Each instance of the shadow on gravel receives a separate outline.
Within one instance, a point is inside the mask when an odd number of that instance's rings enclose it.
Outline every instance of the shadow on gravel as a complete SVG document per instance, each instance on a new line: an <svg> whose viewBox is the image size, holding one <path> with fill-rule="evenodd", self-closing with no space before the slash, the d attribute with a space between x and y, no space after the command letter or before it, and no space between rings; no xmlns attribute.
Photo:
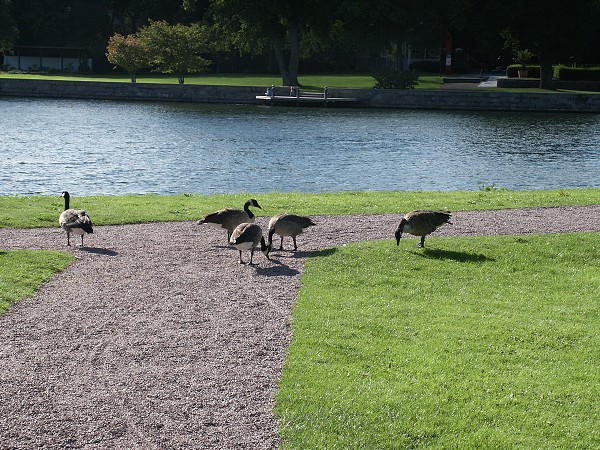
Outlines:
<svg viewBox="0 0 600 450"><path fill-rule="evenodd" d="M297 275L301 272L299 270L292 268L275 258L271 258L271 261L277 265L273 266L264 268L265 267L256 267L256 273L259 275L270 277L280 276L285 277L292 277Z"/></svg>
<svg viewBox="0 0 600 450"><path fill-rule="evenodd" d="M421 257L434 259L447 260L451 260L459 262L481 262L494 261L494 258L489 258L482 254L477 254L462 252L444 250L434 249L423 249L423 251L412 251L411 253Z"/></svg>
<svg viewBox="0 0 600 450"><path fill-rule="evenodd" d="M92 247L80 247L79 250L84 251L88 253L104 255L109 256L116 256L119 254L118 253L112 250L102 248Z"/></svg>
<svg viewBox="0 0 600 450"><path fill-rule="evenodd" d="M297 254L301 254L304 257L309 257L313 258L318 257L326 257L334 254L337 250L336 246L331 248L329 248L322 250L318 251L304 252L297 252Z"/></svg>
<svg viewBox="0 0 600 450"><path fill-rule="evenodd" d="M276 249L270 253L271 259L275 254L280 258L304 258L312 256L317 252L311 251L302 251L284 250L280 250Z"/></svg>

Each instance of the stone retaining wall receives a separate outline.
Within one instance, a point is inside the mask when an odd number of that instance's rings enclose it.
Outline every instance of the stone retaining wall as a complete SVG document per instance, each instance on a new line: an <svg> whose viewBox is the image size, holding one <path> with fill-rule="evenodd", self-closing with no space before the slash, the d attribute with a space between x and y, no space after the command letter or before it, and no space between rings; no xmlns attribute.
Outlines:
<svg viewBox="0 0 600 450"><path fill-rule="evenodd" d="M600 82L596 81L564 81L554 80L553 85L555 89L576 90L596 92L600 92ZM518 78L499 78L497 81L497 86L503 88L535 88L539 87L540 82L539 78L526 78L522 79Z"/></svg>
<svg viewBox="0 0 600 450"><path fill-rule="evenodd" d="M360 107L410 109L467 110L579 112L600 113L600 95L587 94L511 92L476 90L387 90L365 89L343 89L329 88L329 97L349 97L356 98ZM264 94L266 86L236 86L172 85L120 82L51 81L43 80L11 79L0 77L0 96L122 100L133 101L162 101L233 104L259 104L255 96Z"/></svg>
<svg viewBox="0 0 600 450"><path fill-rule="evenodd" d="M181 85L121 82L48 81L44 80L7 79L0 78L0 96L11 96L61 98L123 100L163 101L205 103L256 103L255 96L264 93L265 87L253 87Z"/></svg>

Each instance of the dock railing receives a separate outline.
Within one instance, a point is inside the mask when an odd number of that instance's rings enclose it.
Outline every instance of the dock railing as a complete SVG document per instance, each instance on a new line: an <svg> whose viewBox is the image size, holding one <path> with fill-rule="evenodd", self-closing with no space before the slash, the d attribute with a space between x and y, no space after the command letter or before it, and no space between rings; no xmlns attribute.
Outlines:
<svg viewBox="0 0 600 450"><path fill-rule="evenodd" d="M330 97L328 86L325 86L322 92L301 90L298 86L282 87L277 87L273 86L267 87L265 95L257 95L256 99L261 101L265 104L269 105L278 104L296 105L305 104L318 104L322 103L324 106L335 103L345 103L347 104L358 103L357 98L337 97Z"/></svg>

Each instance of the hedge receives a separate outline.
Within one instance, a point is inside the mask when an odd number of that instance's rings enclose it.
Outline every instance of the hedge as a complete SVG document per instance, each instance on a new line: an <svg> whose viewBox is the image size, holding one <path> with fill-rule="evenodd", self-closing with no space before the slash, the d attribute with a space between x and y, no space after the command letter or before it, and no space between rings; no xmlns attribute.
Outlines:
<svg viewBox="0 0 600 450"><path fill-rule="evenodd" d="M561 81L600 81L600 67L590 68L577 68L561 66L557 68L557 78Z"/></svg>
<svg viewBox="0 0 600 450"><path fill-rule="evenodd" d="M526 69L528 73L527 78L540 78L540 65L526 65ZM518 71L521 70L521 65L511 65L507 67L507 77L512 78L518 78Z"/></svg>

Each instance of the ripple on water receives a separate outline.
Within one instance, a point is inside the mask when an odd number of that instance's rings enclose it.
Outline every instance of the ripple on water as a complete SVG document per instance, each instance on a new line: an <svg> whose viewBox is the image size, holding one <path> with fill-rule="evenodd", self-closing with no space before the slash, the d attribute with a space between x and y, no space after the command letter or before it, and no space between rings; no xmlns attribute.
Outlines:
<svg viewBox="0 0 600 450"><path fill-rule="evenodd" d="M1 99L3 136L0 140L0 195L25 194L55 194L67 188L81 195L152 192L161 194L238 192L372 190L476 190L482 182L512 189L537 189L563 187L598 187L600 168L600 118L596 115L573 114L483 113L386 110L355 110L148 103L133 103L35 99Z"/></svg>

